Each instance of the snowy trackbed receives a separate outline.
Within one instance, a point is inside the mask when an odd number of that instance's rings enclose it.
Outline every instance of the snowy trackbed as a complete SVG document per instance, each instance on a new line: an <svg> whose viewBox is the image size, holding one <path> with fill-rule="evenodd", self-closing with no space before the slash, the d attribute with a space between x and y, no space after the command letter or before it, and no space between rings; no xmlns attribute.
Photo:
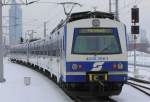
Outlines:
<svg viewBox="0 0 150 102"><path fill-rule="evenodd" d="M148 96L150 96L150 82L148 81L143 80L134 78L132 77L130 77L127 83L127 84L140 91Z"/></svg>
<svg viewBox="0 0 150 102"><path fill-rule="evenodd" d="M74 102L118 102L116 100L112 99L109 97L100 97L99 95L95 95L94 93L94 96L91 92L91 94L88 92L77 91L67 90L63 89L67 95L71 97L72 100L74 100Z"/></svg>

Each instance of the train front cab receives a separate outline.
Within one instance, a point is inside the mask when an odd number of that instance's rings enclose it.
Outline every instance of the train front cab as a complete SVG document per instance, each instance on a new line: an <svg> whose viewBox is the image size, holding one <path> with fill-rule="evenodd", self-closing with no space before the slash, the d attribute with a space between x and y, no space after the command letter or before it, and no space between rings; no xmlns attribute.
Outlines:
<svg viewBox="0 0 150 102"><path fill-rule="evenodd" d="M119 22L110 20L100 20L102 26L101 27L97 27L95 28L90 25L92 23L88 23L86 22L91 22L91 19L85 19L87 20L77 21L68 25L66 28L65 42L66 48L65 57L66 55L66 61L65 65L66 65L65 75L63 76L63 80L68 83L80 83L84 84L91 83L96 83L100 85L105 86L108 88L112 87L112 89L116 89L120 91L115 91L118 93L112 93L115 94L119 94L121 91L123 85L127 80L127 73L128 69L127 54L126 41L125 28L123 24ZM81 24L84 24L85 22L86 26ZM76 24L76 27L72 26Z"/></svg>

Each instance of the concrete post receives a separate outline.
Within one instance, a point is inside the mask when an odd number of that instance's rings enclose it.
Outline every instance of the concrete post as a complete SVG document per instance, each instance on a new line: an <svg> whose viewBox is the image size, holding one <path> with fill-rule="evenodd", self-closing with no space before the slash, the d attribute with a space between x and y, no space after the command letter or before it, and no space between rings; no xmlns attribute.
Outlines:
<svg viewBox="0 0 150 102"><path fill-rule="evenodd" d="M2 33L3 35L2 30L2 0L0 0L0 82L4 82L5 80L3 74L4 74L3 67L3 37Z"/></svg>

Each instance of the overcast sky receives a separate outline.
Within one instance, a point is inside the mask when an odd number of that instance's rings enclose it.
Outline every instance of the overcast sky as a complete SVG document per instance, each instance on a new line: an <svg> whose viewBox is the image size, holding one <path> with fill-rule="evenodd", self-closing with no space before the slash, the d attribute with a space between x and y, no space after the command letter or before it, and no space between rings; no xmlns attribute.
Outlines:
<svg viewBox="0 0 150 102"><path fill-rule="evenodd" d="M47 25L47 35L59 22L59 21L65 17L62 6L54 4L46 3L37 3L30 5L26 6L22 6L23 14L23 33L24 33L28 30L34 30L37 32L36 34L38 37L43 36L43 22L48 22ZM140 26L141 28L146 30L149 35L150 31L149 29L150 27L150 6L150 0L119 0L119 6L120 20L126 24L129 32L131 19L131 15L130 11L134 4L137 4L140 9ZM74 1L79 3L83 5L82 7L78 7L78 5L73 11L73 12L82 11L93 10L93 7L97 7L97 10L100 11L104 11L108 12L108 1L110 0L40 0L40 2L57 2L70 1ZM8 12L9 6L4 6L3 9L3 16L8 16ZM5 25L7 25L8 19L6 18L5 17L3 21ZM150 35L147 36L150 37ZM31 1L33 0L28 0ZM21 0L17 0L19 1ZM68 8L69 10L69 7Z"/></svg>

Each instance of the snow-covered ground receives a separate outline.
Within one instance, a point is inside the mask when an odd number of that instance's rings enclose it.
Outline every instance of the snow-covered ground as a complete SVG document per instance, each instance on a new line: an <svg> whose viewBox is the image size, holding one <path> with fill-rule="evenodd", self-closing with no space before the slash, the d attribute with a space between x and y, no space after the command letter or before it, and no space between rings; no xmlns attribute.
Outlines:
<svg viewBox="0 0 150 102"><path fill-rule="evenodd" d="M139 64L136 66L136 68L138 73L134 73L134 65L133 67L134 61L134 52L132 51L130 52L128 52L128 58L129 64L132 64L130 65L129 66L129 71L128 75L132 77L135 77L142 80L150 81L150 68L148 67L142 67L143 65L150 66L150 54L144 53L145 52L140 52L136 51L136 63ZM119 102L150 102L150 97L146 96L145 94L140 92L141 91L138 91L130 86L126 85L124 86L126 87L124 87L122 92L121 95L113 97L113 98ZM148 87L150 86L148 85L147 85ZM139 65L140 65L142 66L138 66Z"/></svg>
<svg viewBox="0 0 150 102"><path fill-rule="evenodd" d="M0 83L0 102L72 102L72 100L56 85L48 79L39 73L36 72L32 70L20 65L14 64L6 60L4 60L4 65L5 71L4 76L6 80L6 82L2 83ZM24 77L31 77L31 84L28 86L27 87L24 83Z"/></svg>
<svg viewBox="0 0 150 102"><path fill-rule="evenodd" d="M118 102L150 102L150 97L147 96L143 93L142 93L139 91L128 85L124 85L122 92L119 96L113 96L112 98Z"/></svg>
<svg viewBox="0 0 150 102"><path fill-rule="evenodd" d="M145 65L150 66L150 54L149 54L142 52L136 51L136 63L140 65ZM134 64L134 52L133 51L129 51L128 54L128 58L129 64Z"/></svg>
<svg viewBox="0 0 150 102"><path fill-rule="evenodd" d="M39 73L36 72L23 66L12 63L4 59L5 73L4 75L6 79L6 82L2 83L0 83L0 90L1 102L72 102L72 100L56 85L44 76ZM112 98L118 102L150 102L150 97L149 97L137 90L128 85L124 85L122 92L119 96L113 96ZM31 85L27 86L24 83L24 77L31 77Z"/></svg>
<svg viewBox="0 0 150 102"><path fill-rule="evenodd" d="M136 51L136 61L137 65L136 68L138 71L137 72L139 73L134 73L134 65L133 67L134 61L134 52L132 51L130 52L128 52L128 60L130 65L129 66L129 76L135 77L136 75L136 78L144 80L150 81L150 54L149 54L142 52ZM144 67L145 66L147 67Z"/></svg>
<svg viewBox="0 0 150 102"><path fill-rule="evenodd" d="M132 77L136 77L136 78L148 81L150 81L150 68L146 67L136 66L136 68L138 71L138 73L134 73L134 66L133 65L129 65L129 71L128 75Z"/></svg>

